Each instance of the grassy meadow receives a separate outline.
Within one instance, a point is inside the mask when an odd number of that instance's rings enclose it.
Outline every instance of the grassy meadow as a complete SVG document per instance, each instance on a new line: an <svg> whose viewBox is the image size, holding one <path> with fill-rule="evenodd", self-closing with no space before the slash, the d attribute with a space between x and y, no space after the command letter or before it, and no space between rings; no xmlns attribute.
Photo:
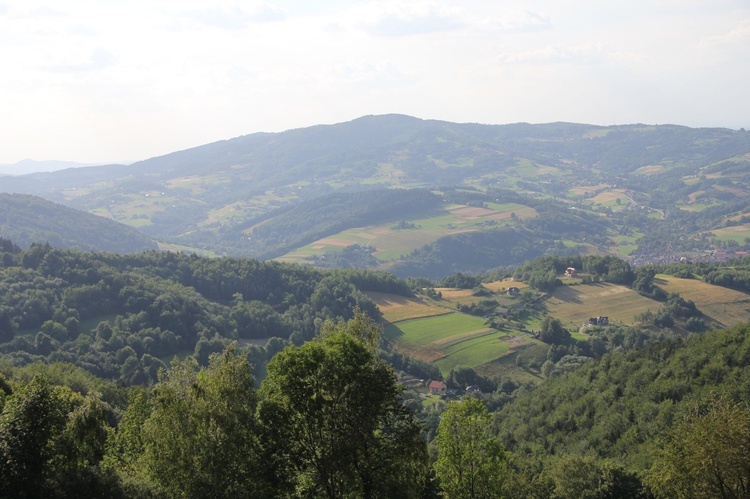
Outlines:
<svg viewBox="0 0 750 499"><path fill-rule="evenodd" d="M374 256L382 262L388 262L399 258L424 245L435 241L441 237L462 232L475 231L502 226L511 222L513 214L522 219L535 217L537 213L533 208L515 203L488 203L486 208L455 204L450 205L427 216L406 220L415 228L397 229L395 222L359 228L348 229L294 250L279 258L279 261L302 262L309 257L339 251L352 244L369 245L376 249Z"/></svg>
<svg viewBox="0 0 750 499"><path fill-rule="evenodd" d="M598 284L567 286L558 287L545 302L549 315L558 318L567 327L573 330L577 329L579 325L594 316L608 316L611 323L634 324L634 316L650 309L655 312L660 306L659 302L642 296L628 287L609 283L598 283Z"/></svg>
<svg viewBox="0 0 750 499"><path fill-rule="evenodd" d="M387 322L383 335L396 343L396 348L408 354L436 364L445 376L453 368L461 366L474 368L488 372L497 372L520 381L535 379L536 374L527 369L516 366L515 357L516 352L537 351L528 349L533 346L546 352L546 346L524 333L512 329L500 331L489 326L483 318L455 311L458 303L465 304L487 298L472 296L471 291L449 288L439 288L444 298L437 300L419 296L408 298L384 293L368 292L368 296L377 304ZM504 294L503 289L511 285L526 288L525 284L507 280L485 284L486 288L498 294L491 297L501 302L518 300ZM541 318L534 316L523 322L527 328L538 327Z"/></svg>
<svg viewBox="0 0 750 499"><path fill-rule="evenodd" d="M712 285L697 279L685 279L664 275L658 275L654 282L661 288L668 292L679 293L682 298L693 301L700 311L724 327L728 327L750 319L750 295L745 293L718 286Z"/></svg>

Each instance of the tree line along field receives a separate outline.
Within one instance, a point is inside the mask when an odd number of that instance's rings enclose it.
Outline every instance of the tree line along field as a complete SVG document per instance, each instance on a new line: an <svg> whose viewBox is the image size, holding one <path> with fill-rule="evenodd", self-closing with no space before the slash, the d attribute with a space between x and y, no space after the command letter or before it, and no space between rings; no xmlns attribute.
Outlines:
<svg viewBox="0 0 750 499"><path fill-rule="evenodd" d="M658 273L655 283L669 293L679 293L685 300L692 300L702 312L723 327L729 327L747 321L750 316L750 295L736 290L710 284L698 279L685 279Z"/></svg>
<svg viewBox="0 0 750 499"><path fill-rule="evenodd" d="M537 214L533 208L515 203L487 203L485 208L458 204L451 204L427 217L413 218L408 217L403 221L409 223L408 228L399 228L395 222L386 223L372 226L348 229L289 252L276 260L301 263L313 256L319 256L327 253L340 251L345 247L355 244L369 245L375 248L374 257L384 263L396 259L424 245L435 241L441 237L462 232L483 230L489 228L494 228L510 223L514 215L521 219L534 218Z"/></svg>
<svg viewBox="0 0 750 499"><path fill-rule="evenodd" d="M409 298L383 293L367 293L379 308L386 323L385 336L393 341L399 350L437 365L444 375L456 367L470 367L485 375L525 379L535 378L534 373L519 366L544 359L548 346L521 329L532 330L539 329L541 318L538 313L520 319L518 325L504 324L503 330L493 329L487 319L456 311L457 307L470 305L488 297L474 296L472 289L436 288L442 298L434 299L419 295ZM574 278L565 285L556 287L542 302L542 314L559 319L577 340L587 340L586 332L579 332L580 325L587 322L590 317L607 316L613 325L635 325L637 316L647 311L657 312L664 303L641 295L629 287L611 283L582 284ZM654 283L668 293L677 293L687 300L693 300L701 311L713 322L725 327L742 322L750 313L750 298L747 294L696 280L660 275ZM529 289L526 283L504 280L482 285L502 307L511 307L518 302L518 298L509 298L505 292L508 286L514 285L523 291Z"/></svg>
<svg viewBox="0 0 750 499"><path fill-rule="evenodd" d="M575 330L590 317L607 316L611 323L621 323L627 325L635 325L635 316L648 310L656 311L662 305L655 300L640 295L632 289L621 285L609 283L598 283L594 284L579 284L571 286L558 286L544 302L548 314L559 319L568 328Z"/></svg>
<svg viewBox="0 0 750 499"><path fill-rule="evenodd" d="M509 328L501 331L490 326L485 318L455 311L458 304L468 304L483 298L471 295L471 290L448 288L435 288L443 297L437 300L421 296L408 298L385 293L366 293L379 307L385 321L384 336L393 341L400 351L437 365L445 376L453 369L459 367L471 367L489 373L502 372L516 378L527 378L523 372L508 372L519 371L515 363L515 353L541 343L520 331ZM504 306L509 306L514 300L505 296L505 288L512 284L507 281L499 281L483 285ZM512 283L521 288L527 288L526 283ZM500 362L508 356L509 362Z"/></svg>

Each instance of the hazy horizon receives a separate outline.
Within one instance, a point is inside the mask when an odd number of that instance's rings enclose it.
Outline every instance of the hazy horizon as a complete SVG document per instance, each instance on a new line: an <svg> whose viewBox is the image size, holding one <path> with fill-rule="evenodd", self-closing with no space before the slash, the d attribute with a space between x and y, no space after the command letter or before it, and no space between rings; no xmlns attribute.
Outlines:
<svg viewBox="0 0 750 499"><path fill-rule="evenodd" d="M121 4L75 0L0 1L0 31L4 40L0 54L5 76L0 84L0 101L6 117L0 129L3 138L0 165L27 159L106 164L117 158L131 158L131 162L256 132L275 132L321 124L346 122L364 115L398 113L426 119L493 124L571 122L605 125L638 123L750 129L750 106L746 80L750 70L750 6L743 0L633 1L626 5L577 0L567 3L473 0L458 7L446 1L331 1L319 6L297 0L269 2L137 1Z"/></svg>

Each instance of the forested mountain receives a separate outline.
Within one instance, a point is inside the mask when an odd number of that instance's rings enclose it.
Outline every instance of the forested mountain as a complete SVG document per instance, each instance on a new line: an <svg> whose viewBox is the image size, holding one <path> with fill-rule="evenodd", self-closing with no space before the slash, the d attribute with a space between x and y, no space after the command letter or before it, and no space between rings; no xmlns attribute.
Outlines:
<svg viewBox="0 0 750 499"><path fill-rule="evenodd" d="M131 384L154 382L159 369L165 367L174 355L193 354L204 364L211 353L221 351L234 340L247 344L258 338L264 343L275 337L266 348L256 347L258 369L262 369L266 360L288 342L299 344L313 337L323 320L351 317L356 306L377 319L379 312L363 290L411 294L406 284L389 274L367 271L319 271L292 265L225 258L211 259L172 253L150 252L124 256L108 253L89 253L56 249L46 245L33 245L25 252L4 240L0 262L0 357L16 364L62 361L73 363L99 376Z"/></svg>
<svg viewBox="0 0 750 499"><path fill-rule="evenodd" d="M530 229L549 232L540 239L534 234L535 247L548 248L585 243L589 251L627 256L636 261L673 260L686 255L741 250L750 236L750 132L721 129L694 129L672 125L630 125L605 127L570 123L493 125L460 124L394 115L363 117L350 122L272 133L258 133L194 148L128 165L82 168L2 179L0 190L33 194L126 223L163 242L235 256L269 257L307 245L301 252L318 258L328 252L342 253L346 246L328 247L311 239L337 236L331 232L368 227L380 235L372 245L374 259L357 259L370 267L385 268L398 264L403 255L405 268L428 268L425 262L415 264L414 259L431 260L429 275L447 274L456 269L436 255L454 243L446 241L429 248L419 248L459 232L491 230L513 212L522 220L538 219ZM365 201L380 194L348 195L376 186L403 189L424 188L442 196L441 213L456 212L457 206L497 210L473 226L456 227L456 219L432 217L436 226L426 227L422 203L394 205L391 213ZM588 225L575 227L553 215L574 211L591 216ZM492 190L520 195L520 206L490 206L499 197ZM470 269L515 264L513 258L471 262ZM422 227L422 231L384 233L398 221ZM334 224L323 222L334 210L347 215ZM539 213L533 201L554 203L554 208ZM454 194L461 191L487 197L484 201ZM527 216L515 212L526 208Z"/></svg>
<svg viewBox="0 0 750 499"><path fill-rule="evenodd" d="M591 486L598 481L600 487L610 488L610 497L632 497L647 493L632 481L639 476L661 497L745 497L746 474L738 467L747 464L747 455L733 454L737 445L740 453L746 453L746 444L740 441L750 432L748 402L750 383L750 329L747 324L727 330L713 332L683 340L664 341L626 354L609 354L572 372L556 377L495 413L495 429L504 447L514 454L520 474L516 476L519 494L553 495L556 488L573 486L577 481L579 487Z"/></svg>
<svg viewBox="0 0 750 499"><path fill-rule="evenodd" d="M0 460L0 496L101 497L426 497L479 495L494 497L743 497L748 452L741 442L750 441L750 338L748 325L687 336L682 327L668 331L667 315L677 324L702 315L694 304L655 286L655 270L702 276L745 286L746 258L725 265L686 263L662 267L635 267L613 256L547 256L519 266L513 274L519 286L528 284L517 310L529 320L545 309L529 290L584 287L583 281L617 283L664 303L661 310L638 327L598 325L581 332L567 330L550 314L541 318L537 341L546 348L546 362L539 369L517 362L516 369L541 375L537 382L517 382L505 373L490 379L469 368L453 368L445 378L451 402L427 394L424 380L442 378L437 367L381 339L380 312L366 292L403 299L436 286L426 279L401 280L389 273L361 270L322 270L285 263L151 251L128 255L59 249L36 243L26 250L0 239ZM455 275L443 283L483 290L480 277ZM563 284L559 273L573 265L583 276ZM397 369L410 384L408 389L397 383Z"/></svg>
<svg viewBox="0 0 750 499"><path fill-rule="evenodd" d="M122 253L132 253L156 249L156 243L147 236L131 227L94 215L44 200L36 196L0 194L0 237L10 239L21 247L27 248L33 243L48 243L54 247L92 251L106 251Z"/></svg>

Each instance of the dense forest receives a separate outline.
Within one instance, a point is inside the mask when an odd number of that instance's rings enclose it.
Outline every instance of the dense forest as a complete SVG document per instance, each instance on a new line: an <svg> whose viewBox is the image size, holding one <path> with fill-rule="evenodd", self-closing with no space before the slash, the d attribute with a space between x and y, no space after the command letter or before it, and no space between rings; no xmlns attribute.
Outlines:
<svg viewBox="0 0 750 499"><path fill-rule="evenodd" d="M690 263L637 267L610 256L546 256L519 266L514 277L541 292L560 285L558 274L573 265L588 279L622 284L664 304L638 327L591 327L586 339L576 339L553 317L543 319L539 338L549 346L541 383L515 382L508 378L486 378L467 368L452 369L443 381L454 393L475 385L478 389L436 404L424 404L418 393L396 381L401 371L426 380L443 378L436 366L394 350L381 334L380 312L365 291L377 291L406 297L440 285L480 290L482 281L511 273L501 269L485 276L456 274L439 283L414 277L404 281L389 273L360 270L320 270L291 264L157 252L123 255L65 250L37 244L23 250L5 238L0 243L0 458L0 497L746 497L750 430L750 345L748 325L684 336L667 330L667 317L684 325L702 316L693 303L655 287L655 272L721 281L743 290L747 258L723 264Z"/></svg>
<svg viewBox="0 0 750 499"><path fill-rule="evenodd" d="M165 368L174 355L192 354L205 366L211 353L221 351L236 340L255 354L258 373L270 357L288 343L300 344L313 337L326 319L350 318L357 307L377 320L380 311L362 291L379 291L407 295L412 293L407 284L390 274L363 270L338 270L322 271L292 265L230 258L212 259L183 254L152 252L130 255L94 253L55 249L47 245L34 245L24 251L3 239L0 258L0 357L21 365L37 361L73 363L96 375L126 384L141 384L156 381L159 369Z"/></svg>
<svg viewBox="0 0 750 499"><path fill-rule="evenodd" d="M665 341L640 350L608 354L573 371L556 376L536 388L516 387L511 400L493 414L483 399L470 396L445 406L430 443L425 438L423 416L406 407L393 370L374 353L380 328L362 312L347 322L327 321L316 338L299 346L289 345L272 359L260 388L255 389L250 362L234 348L212 355L206 366L198 366L194 359L174 360L149 389L119 387L71 365L34 363L21 368L0 362L0 456L5 464L0 470L0 494L7 497L439 497L625 497L745 497L750 415L747 403L750 342L747 325L681 340Z"/></svg>

